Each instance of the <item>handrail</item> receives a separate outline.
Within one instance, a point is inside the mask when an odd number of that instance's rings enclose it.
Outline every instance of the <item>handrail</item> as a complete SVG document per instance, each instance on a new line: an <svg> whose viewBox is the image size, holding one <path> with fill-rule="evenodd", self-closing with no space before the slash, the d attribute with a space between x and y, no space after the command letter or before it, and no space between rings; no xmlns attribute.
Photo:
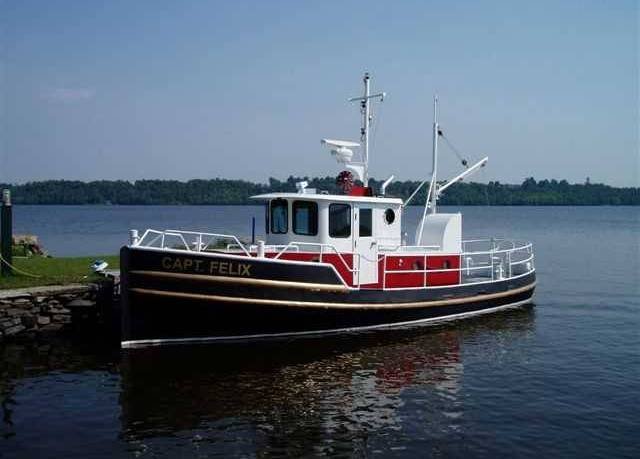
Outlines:
<svg viewBox="0 0 640 459"><path fill-rule="evenodd" d="M324 253L323 249L326 247L332 250L337 255L344 266L347 270L353 274L360 271L359 269L351 268L342 255L332 244L328 244L307 242L291 241L279 252L272 259L279 259L289 248L293 248L295 247L299 253L299 246L304 245L310 246L314 246L320 248L320 262L324 262L322 260ZM353 252L352 256L361 256L358 254ZM273 247L279 247L278 245Z"/></svg>
<svg viewBox="0 0 640 459"><path fill-rule="evenodd" d="M399 252L413 250L426 249L423 251L435 250L439 250L441 247L438 245L397 245L393 246L387 245L380 245L378 249L382 252Z"/></svg>
<svg viewBox="0 0 640 459"><path fill-rule="evenodd" d="M487 272L486 278L495 281L497 275L499 280L513 278L514 266L527 265L525 272L518 270L517 275L526 274L535 270L533 265L534 255L532 249L532 243L520 242L504 239L497 244L493 244L493 247L498 247L505 242L509 242L513 247L506 249L497 249L460 253L461 261L465 259L465 264L457 268L427 268L427 253L423 255L423 268L419 269L388 268L386 257L383 268L382 290L408 288L406 287L388 287L387 275L423 274L422 287L428 287L428 279L431 275L439 273L459 273L459 284L469 284L482 281L485 275L474 278L472 282L465 282L465 278L471 278L475 272ZM522 259L518 259L523 255L529 255ZM476 259L481 256L481 260Z"/></svg>
<svg viewBox="0 0 640 459"><path fill-rule="evenodd" d="M459 254L461 262L459 268L445 268L433 269L427 268L427 257L441 247L433 245L426 246L379 246L378 256L377 260L368 260L372 262L383 262L382 277L379 281L383 289L405 288L403 287L388 287L387 275L423 274L422 286L427 287L429 276L438 273L459 273L458 281L462 284L475 282L479 279L508 279L514 277L514 267L525 265L525 271L519 268L515 271L517 276L534 271L533 243L502 238L488 238L486 239L472 239L462 241L463 251ZM239 249L245 255L251 257L257 253L257 245L244 245L235 235L166 229L162 231L147 229L133 246L158 248L158 240L162 249L168 248L198 253L206 251L216 239L228 239L232 241L221 249L228 252ZM297 241L292 241L287 244L277 245L266 245L265 250L275 255L270 258L276 260L291 250L298 253L305 247L316 247L320 263L325 263L325 254L337 255L342 267L353 276L352 284L359 287L360 283L354 276L361 271L360 264L366 257L356 252L348 252L352 257L352 263L347 262L344 255L332 244ZM388 255L392 258L399 256L417 256L422 257L423 269L415 269L389 268L387 262ZM490 244L490 250L464 251L465 246L480 243ZM167 246L167 238L175 238L182 247L178 248ZM190 236L196 236L192 247L188 241ZM487 272L478 276L472 277L475 272ZM510 248L500 248L508 243ZM473 281L465 283L465 277ZM408 253L404 251L415 251L415 253Z"/></svg>
<svg viewBox="0 0 640 459"><path fill-rule="evenodd" d="M192 252L204 252L215 238L222 238L231 239L242 251L246 256L252 256L246 248L235 235L190 231L167 229L162 231L150 229L147 229L135 246L152 247L161 238L161 248L166 248L165 241L166 236L179 238L184 246L184 250ZM197 244L196 250L191 249L190 245L186 242L185 235L197 236L199 238L193 242ZM154 235L158 235L149 242L145 241L148 235ZM203 236L210 239L204 246L202 240Z"/></svg>

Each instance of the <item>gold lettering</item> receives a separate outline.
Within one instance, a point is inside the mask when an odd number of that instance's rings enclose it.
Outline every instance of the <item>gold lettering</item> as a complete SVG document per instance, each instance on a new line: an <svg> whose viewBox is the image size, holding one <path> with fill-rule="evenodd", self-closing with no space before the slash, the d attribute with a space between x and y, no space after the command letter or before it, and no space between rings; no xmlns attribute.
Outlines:
<svg viewBox="0 0 640 459"><path fill-rule="evenodd" d="M201 266L202 262L202 260L195 260L195 271L198 272L202 272Z"/></svg>
<svg viewBox="0 0 640 459"><path fill-rule="evenodd" d="M229 263L227 262L220 262L219 267L219 273L222 274L228 274L228 269Z"/></svg>
<svg viewBox="0 0 640 459"><path fill-rule="evenodd" d="M161 263L163 268L167 269L171 269L172 265L171 261L172 263L171 257L163 257Z"/></svg>
<svg viewBox="0 0 640 459"><path fill-rule="evenodd" d="M218 270L218 262L216 261L212 261L210 262L209 273L212 274Z"/></svg>
<svg viewBox="0 0 640 459"><path fill-rule="evenodd" d="M183 268L185 271L191 268L193 264L193 260L189 259L184 259L183 264Z"/></svg>
<svg viewBox="0 0 640 459"><path fill-rule="evenodd" d="M245 276L251 276L250 271L251 265L247 264L240 264L240 267L242 271L241 270L240 275Z"/></svg>
<svg viewBox="0 0 640 459"><path fill-rule="evenodd" d="M176 258L173 265L173 269L176 270L183 270L183 268L181 260L178 258Z"/></svg>

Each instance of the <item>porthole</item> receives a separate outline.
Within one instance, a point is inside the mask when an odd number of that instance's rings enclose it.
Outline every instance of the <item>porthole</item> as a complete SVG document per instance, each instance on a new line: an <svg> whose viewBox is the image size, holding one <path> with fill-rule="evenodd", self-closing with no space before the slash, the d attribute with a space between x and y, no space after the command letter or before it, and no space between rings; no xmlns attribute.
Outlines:
<svg viewBox="0 0 640 459"><path fill-rule="evenodd" d="M384 214L385 222L390 225L394 223L395 219L395 213L393 209L389 208L385 210Z"/></svg>

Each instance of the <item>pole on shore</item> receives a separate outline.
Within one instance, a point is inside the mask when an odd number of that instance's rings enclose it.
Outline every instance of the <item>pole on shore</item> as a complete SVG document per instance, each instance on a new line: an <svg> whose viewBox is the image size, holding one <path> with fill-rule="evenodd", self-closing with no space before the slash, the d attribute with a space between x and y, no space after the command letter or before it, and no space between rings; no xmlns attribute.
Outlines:
<svg viewBox="0 0 640 459"><path fill-rule="evenodd" d="M5 188L2 192L2 204L0 212L0 254L2 258L0 262L0 274L4 277L11 275L12 271L11 265L12 263L12 210L10 190Z"/></svg>
<svg viewBox="0 0 640 459"><path fill-rule="evenodd" d="M255 217L256 216L252 217L252 229L251 244L254 245L255 243L255 237L256 221Z"/></svg>

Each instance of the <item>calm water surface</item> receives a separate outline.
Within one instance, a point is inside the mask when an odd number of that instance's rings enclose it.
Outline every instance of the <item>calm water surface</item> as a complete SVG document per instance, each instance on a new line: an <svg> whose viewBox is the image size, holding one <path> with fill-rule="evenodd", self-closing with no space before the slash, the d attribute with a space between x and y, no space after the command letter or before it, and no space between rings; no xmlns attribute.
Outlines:
<svg viewBox="0 0 640 459"><path fill-rule="evenodd" d="M65 341L39 345L0 345L0 392L2 412L0 457L262 457L332 455L368 457L640 457L640 402L640 208L463 208L466 236L511 236L535 242L539 283L534 307L418 329L267 344L175 347L122 353L109 347ZM250 233L250 216L263 217L260 207L23 207L16 207L16 225L19 231L38 234L53 254L84 255L114 253L126 238L127 228L182 228ZM416 222L418 209L409 209L408 222Z"/></svg>

